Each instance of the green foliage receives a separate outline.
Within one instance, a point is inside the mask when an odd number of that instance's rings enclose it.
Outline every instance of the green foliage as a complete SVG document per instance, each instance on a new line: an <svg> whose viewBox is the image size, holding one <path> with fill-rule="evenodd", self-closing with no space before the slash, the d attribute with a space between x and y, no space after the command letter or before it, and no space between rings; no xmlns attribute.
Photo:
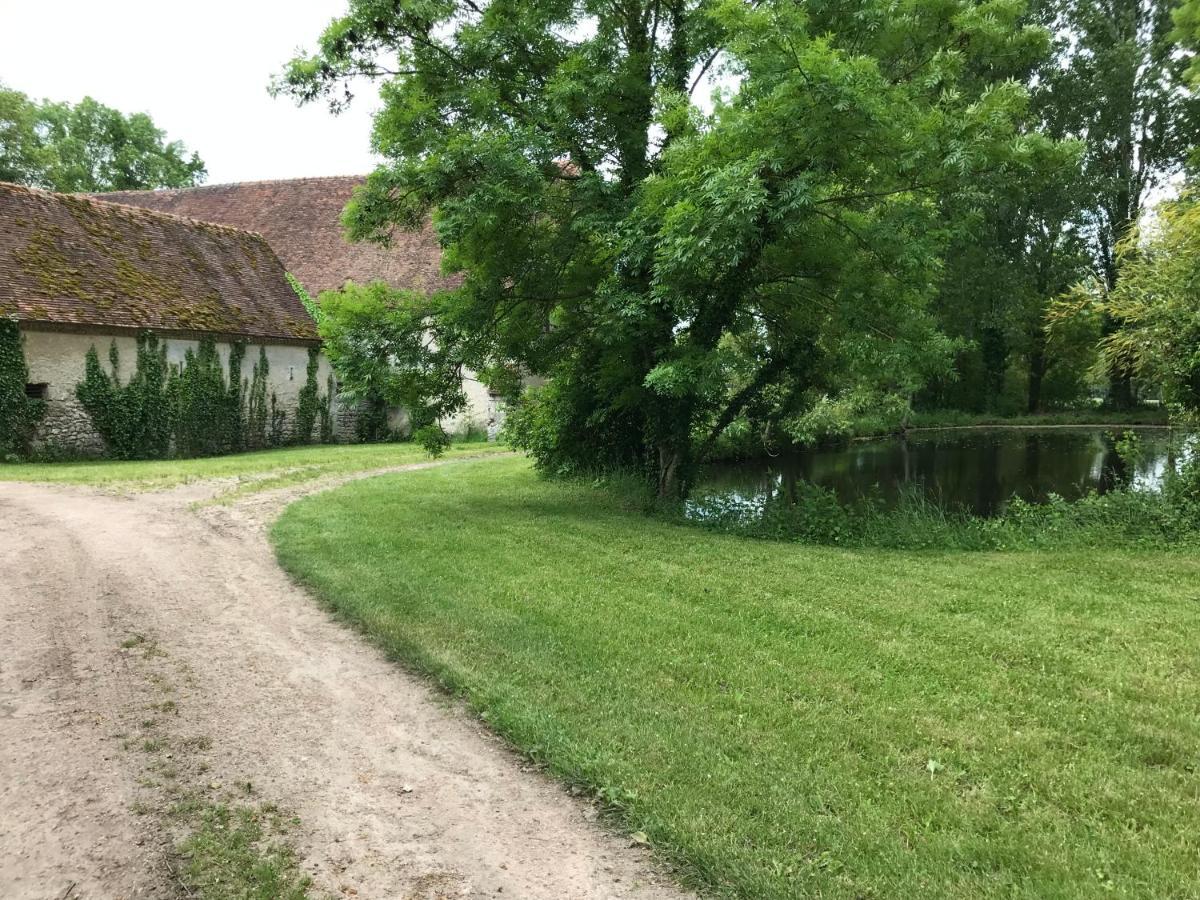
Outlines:
<svg viewBox="0 0 1200 900"><path fill-rule="evenodd" d="M203 161L178 141L168 142L149 116L141 112L127 116L88 97L75 105L46 101L38 102L0 84L0 180L63 192L96 192L167 187L187 187L203 182L206 172Z"/></svg>
<svg viewBox="0 0 1200 900"><path fill-rule="evenodd" d="M326 381L326 392L320 404L319 439L321 443L326 444L332 443L336 440L335 428L336 424L335 417L335 406L337 394L336 380L331 372Z"/></svg>
<svg viewBox="0 0 1200 900"><path fill-rule="evenodd" d="M323 319L324 315L319 304L315 301L299 281L290 273L284 273L290 285L314 321L319 325Z"/></svg>
<svg viewBox="0 0 1200 900"><path fill-rule="evenodd" d="M307 444L312 442L317 421L323 407L327 406L327 402L322 399L319 393L317 378L320 351L319 347L310 347L308 353L305 384L299 392L294 425L293 442L300 444Z"/></svg>
<svg viewBox="0 0 1200 900"><path fill-rule="evenodd" d="M394 290L381 281L365 286L348 284L341 290L321 294L319 331L325 352L338 375L340 389L345 396L363 407L359 419L360 436L366 440L378 440L387 437L387 407L400 406L407 412L412 432L434 454L449 441L439 422L463 408L466 400L462 390L462 368L457 341L444 339L429 325L433 309L430 300L414 292Z"/></svg>
<svg viewBox="0 0 1200 900"><path fill-rule="evenodd" d="M374 443L392 440L394 436L389 425L389 411L386 399L373 392L368 392L357 399L355 422L356 440L362 443Z"/></svg>
<svg viewBox="0 0 1200 900"><path fill-rule="evenodd" d="M1018 170L1048 142L1021 130L1026 92L1006 79L1008 61L1041 52L1046 32L1022 26L1019 3L786 3L637 2L619 7L528 1L498 9L464 2L387 4L355 0L322 36L317 54L295 59L274 86L304 101L347 102L349 81L361 75L384 79L373 145L388 160L356 194L344 217L352 237L385 241L395 227L419 228L433 210L447 269L463 273L462 287L426 300L411 299L381 330L404 334L401 370L420 373L419 393L451 406L460 367L545 376L556 385L540 402L540 428L556 435L531 447L546 470L585 470L617 464L644 473L664 495L686 489L697 458L742 414L763 425L798 415L818 395L856 385L905 396L947 369L953 344L940 338L927 309L955 221L944 218L982 173ZM696 71L729 75L710 112L693 97ZM385 374L378 353L362 352L374 372ZM338 369L347 386L361 391L363 382ZM428 360L446 373L438 378L416 360Z"/></svg>
<svg viewBox="0 0 1200 900"><path fill-rule="evenodd" d="M429 455L435 458L441 456L450 444L450 437L440 425L434 424L420 427L414 430L412 438L424 448Z"/></svg>
<svg viewBox="0 0 1200 900"><path fill-rule="evenodd" d="M1055 104L1060 108L1066 130L1085 140L1083 178L1094 198L1088 210L1088 235L1099 272L1110 289L1118 283L1119 245L1139 217L1146 199L1182 169L1200 126L1200 96L1188 89L1184 74L1188 60L1176 50L1172 17L1176 0L1046 0L1046 19L1060 34Z"/></svg>
<svg viewBox="0 0 1200 900"><path fill-rule="evenodd" d="M1047 82L1065 129L1085 141L1081 187L1089 193L1083 215L1076 217L1076 226L1086 239L1098 278L1108 292L1116 288L1122 273L1122 246L1152 196L1166 188L1185 165L1200 127L1200 95L1187 83L1188 54L1178 52L1172 16L1177 0L1105 0L1091 3L1078 0L1045 0L1047 21L1060 36L1059 52ZM1131 370L1120 367L1118 358L1106 354L1109 403L1127 408L1135 399ZM1107 339L1122 327L1119 320L1103 315L1097 325Z"/></svg>
<svg viewBox="0 0 1200 900"><path fill-rule="evenodd" d="M1069 327L1080 321L1111 321L1118 324L1101 343L1102 364L1106 367L1132 371L1162 386L1165 400L1184 421L1200 421L1200 304L1195 287L1200 276L1200 206L1190 193L1179 201L1162 204L1143 228L1134 230L1118 248L1120 279L1112 290L1102 279L1093 279L1080 285L1055 308L1055 327Z"/></svg>
<svg viewBox="0 0 1200 900"><path fill-rule="evenodd" d="M1055 496L1046 503L1033 504L1013 497L1000 516L985 519L965 512L945 509L916 491L903 495L893 508L871 498L843 506L833 491L808 483L798 484L792 498L774 498L763 507L727 497L706 498L702 503L693 502L687 523L719 532L764 539L868 548L979 551L1030 549L1105 548L1136 546L1165 549L1200 545L1200 506L1186 494L1189 483L1183 473L1174 477L1161 494L1120 489L1106 494L1092 494L1071 502ZM669 519L678 519L678 510L668 507L662 511Z"/></svg>
<svg viewBox="0 0 1200 900"><path fill-rule="evenodd" d="M285 410L279 406L276 393L272 392L270 396L269 407L269 419L267 435L267 442L268 446L277 448L282 446L286 443L287 433L286 426L287 414Z"/></svg>
<svg viewBox="0 0 1200 900"><path fill-rule="evenodd" d="M122 384L119 352L115 340L109 348L110 371L104 371L94 345L86 354L84 379L76 386L76 395L103 440L110 454L119 459L141 459L164 458L170 451L175 419L177 391L172 383L172 371L167 362L165 347L152 332L138 335L135 368L127 382Z"/></svg>
<svg viewBox="0 0 1200 900"><path fill-rule="evenodd" d="M210 336L201 339L195 352L187 350L182 368L174 375L172 387L176 403L174 423L175 455L183 457L219 455L239 451L247 445L243 408L241 368L245 353L245 342L237 342L231 346L227 380L221 364L215 341Z"/></svg>
<svg viewBox="0 0 1200 900"><path fill-rule="evenodd" d="M1150 197L1167 187L1187 159L1200 119L1200 100L1184 79L1188 56L1172 46L1171 0L1032 0L1026 19L1045 27L1053 38L1051 53L1010 70L1032 91L1025 126L1062 141L1026 159L1024 169L983 176L977 201L964 217L970 227L955 237L935 307L940 324L949 334L963 339L952 379L938 379L915 400L918 405L1010 414L1068 405L1082 399L1094 384L1105 384L1112 404L1127 409L1135 400L1128 370L1092 371L1097 341L1120 328L1115 320L1104 318L1046 337L1046 315L1055 298L1095 272L1110 291L1119 280L1119 245ZM1181 28L1189 14L1186 4L1175 14Z"/></svg>
<svg viewBox="0 0 1200 900"><path fill-rule="evenodd" d="M45 414L46 406L43 400L26 396L28 369L24 353L24 341L16 322L6 317L0 317L0 459L22 455L28 451L31 438L38 423Z"/></svg>
<svg viewBox="0 0 1200 900"><path fill-rule="evenodd" d="M121 384L119 357L115 341L110 348L110 372L103 369L94 346L87 353L84 380L76 387L76 394L111 454L118 459L154 459L218 455L295 443L311 443L320 418L320 440L333 441L332 396L318 394L316 375L319 365L319 349L310 349L307 381L298 398L297 426L289 431L286 411L280 407L274 392L267 398L268 360L263 346L249 382L241 377L246 348L245 342L234 342L230 347L227 371L222 364L214 337L201 337L195 350L187 350L182 366L168 366L165 347L152 332L139 335L136 366L127 384Z"/></svg>
<svg viewBox="0 0 1200 900"><path fill-rule="evenodd" d="M270 369L265 347L260 347L259 357L254 366L247 396L246 431L246 446L250 449L260 449L268 445L268 422L269 418L266 388Z"/></svg>
<svg viewBox="0 0 1200 900"><path fill-rule="evenodd" d="M1200 83L1200 60L1196 52L1200 45L1200 0L1183 0L1175 8L1172 13L1174 28L1172 36L1179 46L1183 57L1188 62L1184 75L1192 85Z"/></svg>

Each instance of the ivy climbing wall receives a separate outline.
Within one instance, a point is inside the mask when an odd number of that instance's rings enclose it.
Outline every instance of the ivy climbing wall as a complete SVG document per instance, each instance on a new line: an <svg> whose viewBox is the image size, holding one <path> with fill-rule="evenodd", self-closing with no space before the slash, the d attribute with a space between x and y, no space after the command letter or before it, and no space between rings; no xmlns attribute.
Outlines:
<svg viewBox="0 0 1200 900"><path fill-rule="evenodd" d="M86 354L94 346L107 373L110 348L115 341L120 363L119 380L125 384L134 372L137 353L136 338L128 332L116 335L99 331L89 333L45 330L23 327L29 382L36 390L45 385L46 412L36 434L35 447L45 452L66 455L102 455L107 448L76 395L76 386L84 379ZM300 344L273 343L259 344L249 342L241 366L242 378L249 384L260 357L259 346L263 347L269 366L266 382L266 397L273 395L288 424L294 421L308 374L309 346ZM197 340L163 338L168 363L182 368L188 352L195 354L200 346ZM353 413L335 410L335 440L353 440ZM323 354L317 361L317 386L324 394L332 369ZM222 368L227 372L231 344L219 341L216 346ZM314 429L313 441L321 437Z"/></svg>

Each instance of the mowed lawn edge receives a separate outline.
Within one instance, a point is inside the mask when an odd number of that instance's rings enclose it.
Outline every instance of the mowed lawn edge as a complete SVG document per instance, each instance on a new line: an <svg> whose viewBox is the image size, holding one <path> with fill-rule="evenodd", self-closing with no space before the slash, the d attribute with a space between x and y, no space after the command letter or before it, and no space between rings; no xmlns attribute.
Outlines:
<svg viewBox="0 0 1200 900"><path fill-rule="evenodd" d="M233 479L242 482L261 482L263 487L281 486L320 477L415 463L434 461L420 444L413 443L311 445L258 450L221 456L162 460L93 460L54 462L0 463L0 481L55 483L140 490L164 489L191 482L210 479ZM510 452L504 444L466 441L451 444L439 459L450 460Z"/></svg>
<svg viewBox="0 0 1200 900"><path fill-rule="evenodd" d="M1200 658L1193 638L1200 619L1200 561L1188 555L1141 552L998 553L854 551L738 539L645 518L588 485L545 482L520 458L373 478L305 499L288 508L271 532L283 567L393 655L464 698L495 730L569 783L584 786L678 866L683 880L721 897L937 897L1191 897L1200 892Z"/></svg>

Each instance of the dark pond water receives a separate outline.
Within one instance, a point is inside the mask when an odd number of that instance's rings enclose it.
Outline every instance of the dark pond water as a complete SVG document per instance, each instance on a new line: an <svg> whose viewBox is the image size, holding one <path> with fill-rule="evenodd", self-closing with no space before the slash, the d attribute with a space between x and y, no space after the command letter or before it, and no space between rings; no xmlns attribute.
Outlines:
<svg viewBox="0 0 1200 900"><path fill-rule="evenodd" d="M1136 429L1141 455L1129 464L1117 453L1113 432L1102 428L951 430L923 432L908 436L854 442L842 447L813 449L762 461L712 466L705 470L691 498L692 508L702 515L706 499L754 505L778 495L791 496L798 482L805 481L833 490L844 503L869 495L893 505L903 491L916 490L946 508L965 509L983 516L995 516L1014 495L1030 502L1044 502L1051 493L1075 500L1090 491L1103 493L1126 483L1144 491L1160 488L1166 472L1193 452L1194 439L1166 429Z"/></svg>

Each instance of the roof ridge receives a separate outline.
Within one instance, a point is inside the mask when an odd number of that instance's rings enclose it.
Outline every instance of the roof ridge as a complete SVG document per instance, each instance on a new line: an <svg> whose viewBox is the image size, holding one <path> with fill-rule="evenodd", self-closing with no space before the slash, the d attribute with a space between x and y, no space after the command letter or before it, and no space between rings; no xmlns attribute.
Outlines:
<svg viewBox="0 0 1200 900"><path fill-rule="evenodd" d="M177 221L193 226L200 226L243 235L249 235L266 242L265 237L259 232L209 221L110 200L100 200L98 195L86 193L69 193L52 191L9 182L0 181L0 189L11 189L37 195L80 201L104 207L118 207L122 212L154 219L164 219Z"/></svg>
<svg viewBox="0 0 1200 900"><path fill-rule="evenodd" d="M312 182L358 180L366 180L368 174L346 174L344 175L307 176L277 179L262 179L205 184L176 188L139 189L105 192L93 192L82 195L94 198L101 198L107 194L132 194L145 195L149 194L166 195L236 187L250 187L266 185L282 185Z"/></svg>

